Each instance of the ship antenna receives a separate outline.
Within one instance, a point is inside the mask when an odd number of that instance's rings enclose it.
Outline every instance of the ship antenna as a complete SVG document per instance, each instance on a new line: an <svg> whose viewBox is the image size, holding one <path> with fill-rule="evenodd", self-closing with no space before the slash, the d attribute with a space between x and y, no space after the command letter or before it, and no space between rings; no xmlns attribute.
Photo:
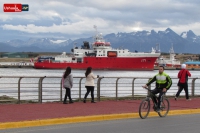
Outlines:
<svg viewBox="0 0 200 133"><path fill-rule="evenodd" d="M98 26L94 25L94 29L96 30L96 35L97 33L97 27Z"/></svg>
<svg viewBox="0 0 200 133"><path fill-rule="evenodd" d="M172 48L171 46L170 53L173 54L174 54L173 43L172 44Z"/></svg>
<svg viewBox="0 0 200 133"><path fill-rule="evenodd" d="M160 53L160 44L158 42L156 45L155 51L156 49L156 53Z"/></svg>
<svg viewBox="0 0 200 133"><path fill-rule="evenodd" d="M97 26L95 25L94 24L94 28L96 31L96 35L94 36L94 40L95 42L98 41L100 36L97 30Z"/></svg>
<svg viewBox="0 0 200 133"><path fill-rule="evenodd" d="M74 44L73 48L74 46L74 50L75 48L77 43L75 41Z"/></svg>

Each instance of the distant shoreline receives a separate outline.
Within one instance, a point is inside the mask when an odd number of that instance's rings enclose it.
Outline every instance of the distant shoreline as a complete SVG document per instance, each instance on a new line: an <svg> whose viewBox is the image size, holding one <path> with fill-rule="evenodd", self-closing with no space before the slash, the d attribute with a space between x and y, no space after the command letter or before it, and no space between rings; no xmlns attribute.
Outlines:
<svg viewBox="0 0 200 133"><path fill-rule="evenodd" d="M181 70L181 68L169 67L165 67L165 70ZM191 68L186 69L192 71L193 70L198 71L200 71L200 69L196 68L191 69ZM158 70L158 67L154 67L154 70Z"/></svg>
<svg viewBox="0 0 200 133"><path fill-rule="evenodd" d="M34 66L30 65L0 65L0 68L34 68ZM165 70L180 70L181 68L167 67L165 67ZM198 68L194 69L189 69L187 70L194 71L192 70L196 71L200 71L200 69L196 69ZM158 67L154 67L154 70L158 70ZM103 70L103 69L102 68L102 70Z"/></svg>
<svg viewBox="0 0 200 133"><path fill-rule="evenodd" d="M9 65L0 65L0 68L34 68L34 66L27 65L25 66L26 65L22 65L16 66L18 65L13 66Z"/></svg>

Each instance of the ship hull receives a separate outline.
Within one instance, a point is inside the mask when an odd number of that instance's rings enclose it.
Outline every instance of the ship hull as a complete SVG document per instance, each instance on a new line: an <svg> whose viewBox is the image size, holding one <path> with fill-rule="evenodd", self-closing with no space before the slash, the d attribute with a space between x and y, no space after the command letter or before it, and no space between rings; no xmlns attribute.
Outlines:
<svg viewBox="0 0 200 133"><path fill-rule="evenodd" d="M94 69L99 70L97 69L102 70L106 69L109 70L154 70L154 64L157 58L158 57L136 57L132 58L124 57L125 58L117 57L84 57L83 60L84 61L80 63L76 63L62 62L63 63L57 62L48 61L40 62L36 62L34 63L34 67L37 69L67 69L65 68L70 67L73 69L86 69L87 67L91 67Z"/></svg>

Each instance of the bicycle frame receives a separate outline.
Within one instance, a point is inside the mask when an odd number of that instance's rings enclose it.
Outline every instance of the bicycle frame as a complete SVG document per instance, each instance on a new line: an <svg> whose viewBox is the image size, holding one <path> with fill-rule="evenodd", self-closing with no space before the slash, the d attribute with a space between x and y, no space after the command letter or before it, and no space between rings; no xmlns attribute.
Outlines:
<svg viewBox="0 0 200 133"><path fill-rule="evenodd" d="M152 100L154 107L153 105L154 112L157 108L157 102L159 101L154 101L159 99L158 98L158 96L152 93L150 89L146 88L144 89L148 90L149 94L148 93L147 98ZM154 98L155 98L156 99L154 99Z"/></svg>
<svg viewBox="0 0 200 133"><path fill-rule="evenodd" d="M144 89L148 90L148 94L146 98L143 100L142 101L140 104L139 109L139 116L143 119L145 119L148 115L150 111L150 106L151 104L150 102L151 98L154 106L153 107L154 111L156 111L160 117L164 117L168 114L169 108L170 105L168 100L165 96L165 94L163 94L161 101L160 109L158 112L157 110L158 96L154 94L153 94L151 90L147 88Z"/></svg>

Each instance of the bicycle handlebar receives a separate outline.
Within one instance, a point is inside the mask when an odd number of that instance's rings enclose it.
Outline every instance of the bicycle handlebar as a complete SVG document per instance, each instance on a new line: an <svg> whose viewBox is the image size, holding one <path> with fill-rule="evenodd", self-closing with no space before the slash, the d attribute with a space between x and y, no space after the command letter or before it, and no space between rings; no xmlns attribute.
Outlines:
<svg viewBox="0 0 200 133"><path fill-rule="evenodd" d="M148 87L142 86L143 88L149 91L151 91Z"/></svg>

